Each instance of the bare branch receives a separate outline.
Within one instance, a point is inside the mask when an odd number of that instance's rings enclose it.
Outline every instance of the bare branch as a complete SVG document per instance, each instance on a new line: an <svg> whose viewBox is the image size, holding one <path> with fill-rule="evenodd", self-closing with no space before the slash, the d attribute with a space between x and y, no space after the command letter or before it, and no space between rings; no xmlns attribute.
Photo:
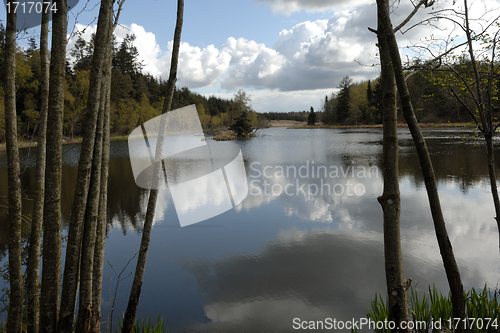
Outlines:
<svg viewBox="0 0 500 333"><path fill-rule="evenodd" d="M477 127L479 128L482 133L483 131L483 130L479 124L476 116L468 106L455 92L453 89L450 89L453 94L457 99L466 109L472 117L473 118L475 122Z"/></svg>
<svg viewBox="0 0 500 333"><path fill-rule="evenodd" d="M425 4L427 8L427 4L428 0L421 0L414 8L412 12L407 16L408 17L394 29L394 32L396 32L401 29L404 25L406 25L417 12L421 6ZM434 1L431 2L434 3Z"/></svg>

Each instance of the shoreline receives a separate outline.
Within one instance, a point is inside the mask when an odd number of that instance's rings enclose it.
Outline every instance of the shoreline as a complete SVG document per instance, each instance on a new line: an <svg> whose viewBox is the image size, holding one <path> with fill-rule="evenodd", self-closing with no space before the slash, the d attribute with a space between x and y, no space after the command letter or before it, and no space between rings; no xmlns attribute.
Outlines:
<svg viewBox="0 0 500 333"><path fill-rule="evenodd" d="M361 125L329 125L321 124L312 126L308 125L288 127L290 129L351 129L374 128L383 128L383 124ZM473 123L419 123L420 128L464 128L473 126ZM399 128L406 128L409 126L405 123L398 123L397 126ZM279 127L278 125L273 127Z"/></svg>
<svg viewBox="0 0 500 333"><path fill-rule="evenodd" d="M271 121L271 127L285 127L288 129L352 129L375 128L382 128L382 124L366 125L326 125L322 124L318 125L310 126L304 122L294 121L285 121L279 120L277 121ZM473 123L421 123L418 125L422 128L464 128L473 126ZM37 147L37 140L31 141L18 140L18 148L22 149L24 148ZM79 137L80 138L68 139L63 140L63 144L81 143L83 138ZM127 140L129 136L117 136L109 138L112 141ZM6 150L6 143L0 143L0 152ZM398 128L408 127L406 123L398 123Z"/></svg>
<svg viewBox="0 0 500 333"><path fill-rule="evenodd" d="M29 141L19 140L18 138L18 148L21 149L29 148L33 148L37 147L37 142L35 138L33 141ZM81 143L83 139L83 138L79 137L78 138L70 139L68 138L64 139L63 137L63 145L68 144ZM129 136L115 136L117 137L112 137L111 136L110 141L114 141L127 140ZM0 143L0 152L6 150L6 143L4 142L5 143Z"/></svg>

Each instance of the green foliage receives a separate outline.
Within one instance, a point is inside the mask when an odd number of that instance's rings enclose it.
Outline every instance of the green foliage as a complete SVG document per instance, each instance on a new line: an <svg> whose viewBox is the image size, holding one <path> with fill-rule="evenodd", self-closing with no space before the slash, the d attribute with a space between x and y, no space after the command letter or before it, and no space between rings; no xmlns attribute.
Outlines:
<svg viewBox="0 0 500 333"><path fill-rule="evenodd" d="M248 112L244 111L242 111L239 117L235 118L233 125L229 128L235 133L238 138L245 138L250 136L250 135L253 131L254 130L251 124L248 114Z"/></svg>
<svg viewBox="0 0 500 333"><path fill-rule="evenodd" d="M337 96L337 103L336 122L343 125L350 116L351 112L351 104L350 106L351 99L350 95L351 87L353 83L352 79L347 76L345 76L340 83L338 87L340 90Z"/></svg>
<svg viewBox="0 0 500 333"><path fill-rule="evenodd" d="M133 331L131 332L136 333L164 333L167 331L166 330L163 319L160 314L158 317L156 321L157 322L153 324L152 320L149 316L145 319L144 320L138 319L134 325ZM122 325L121 318L118 318L120 332L122 329Z"/></svg>
<svg viewBox="0 0 500 333"><path fill-rule="evenodd" d="M310 110L310 112L308 116L308 125L314 126L315 125L317 121L316 118L316 114L313 107L311 107Z"/></svg>
<svg viewBox="0 0 500 333"><path fill-rule="evenodd" d="M387 299L384 301L381 294L375 294L375 298L371 303L371 309L367 314L367 318L372 320L376 322L378 321L382 321L388 318L389 312L388 314L388 310L385 304L389 301ZM382 330L376 331L379 333L386 332L385 328Z"/></svg>
<svg viewBox="0 0 500 333"><path fill-rule="evenodd" d="M453 317L451 294L444 296L438 292L435 286L428 286L428 294L424 292L418 292L417 289L412 287L410 291L410 320L415 321L425 321L429 329L431 326L431 320L435 322L440 320L442 326L441 330L434 329L435 332L442 331L452 331L456 323L448 320ZM477 291L473 287L466 295L466 315L470 319L469 323L468 332L497 332L500 325L500 297L499 290L489 290L485 284L484 289ZM367 314L367 318L376 322L388 320L387 298L385 302L380 294L376 294L374 299L371 303L371 308ZM375 332L380 333L384 333L388 330L382 329L380 330L376 329ZM479 320L477 324L471 324L472 319ZM415 332L428 332L428 330L415 330ZM490 323L488 329L485 328L487 323ZM484 324L481 329L480 322Z"/></svg>
<svg viewBox="0 0 500 333"><path fill-rule="evenodd" d="M268 120L281 120L302 121L307 121L308 116L308 112L306 111L293 111L289 112L271 112L261 113L260 115L267 119Z"/></svg>

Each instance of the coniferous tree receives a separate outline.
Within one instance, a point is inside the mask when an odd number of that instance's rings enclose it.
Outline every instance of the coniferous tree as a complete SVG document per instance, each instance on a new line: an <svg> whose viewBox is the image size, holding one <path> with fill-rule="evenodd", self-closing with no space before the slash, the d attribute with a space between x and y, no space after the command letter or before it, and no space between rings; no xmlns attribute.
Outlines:
<svg viewBox="0 0 500 333"><path fill-rule="evenodd" d="M347 76L345 76L340 83L338 87L340 90L338 94L337 113L336 112L337 119L337 123L342 124L349 118L350 112L350 87L352 84L352 79Z"/></svg>
<svg viewBox="0 0 500 333"><path fill-rule="evenodd" d="M308 117L308 125L314 126L316 123L316 114L313 107L311 105L310 111Z"/></svg>
<svg viewBox="0 0 500 333"><path fill-rule="evenodd" d="M235 132L236 136L239 138L243 138L247 137L253 132L253 128L250 122L249 116L247 111L243 110L240 115L236 118L235 119L233 124L230 128L231 130Z"/></svg>

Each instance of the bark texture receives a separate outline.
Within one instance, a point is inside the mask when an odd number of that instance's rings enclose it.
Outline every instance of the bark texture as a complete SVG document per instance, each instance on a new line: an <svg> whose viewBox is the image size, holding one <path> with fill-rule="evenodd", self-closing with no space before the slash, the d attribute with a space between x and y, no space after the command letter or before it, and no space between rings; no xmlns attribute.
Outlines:
<svg viewBox="0 0 500 333"><path fill-rule="evenodd" d="M26 289L27 295L27 329L28 333L38 333L39 327L39 304L40 300L39 287L39 269L41 253L41 241L43 218L43 211L45 191L46 138L47 117L49 88L49 58L48 43L49 11L42 13L42 20L40 36L40 54L41 76L41 108L39 118L39 126L37 142L37 161L35 175L35 193L32 224L31 225L29 254L26 271L27 275Z"/></svg>
<svg viewBox="0 0 500 333"><path fill-rule="evenodd" d="M110 47L108 51L101 95L101 111L103 114L103 131L101 177L99 206L98 221L96 233L96 243L95 247L93 267L92 302L92 331L96 333L100 333L101 311L101 303L102 285L104 261L106 233L107 229L107 206L108 184L109 166L110 144L110 108L111 86L111 76L112 54ZM112 34L112 29L108 32ZM110 17L110 25L112 23Z"/></svg>
<svg viewBox="0 0 500 333"><path fill-rule="evenodd" d="M410 130L418 155L421 168L424 178L437 239L452 297L453 309L453 316L456 318L465 318L465 301L463 287L459 271L448 235L440 203L434 171L427 147L415 115L406 83L402 66L399 50L392 26L390 17L389 4L388 0L377 0L377 4L379 21L382 25L383 32L386 36L390 53L398 90L401 100L404 116Z"/></svg>
<svg viewBox="0 0 500 333"><path fill-rule="evenodd" d="M102 73L108 45L109 18L112 14L112 0L102 0L101 4L94 47L94 52L91 67L88 104L85 115L83 139L81 149L71 217L69 225L65 265L61 298L61 309L59 327L59 332L72 332L79 277L82 242L83 224L87 203L91 173L98 114L99 113ZM93 254L89 260L93 261Z"/></svg>
<svg viewBox="0 0 500 333"><path fill-rule="evenodd" d="M50 70L49 104L47 130L47 148L45 186L43 249L43 264L42 277L40 331L45 332L56 332L57 326L60 289L61 255L61 196L62 174L62 140L65 82L66 49L67 37L67 0L55 0L57 12L53 13L52 30L52 44Z"/></svg>
<svg viewBox="0 0 500 333"><path fill-rule="evenodd" d="M124 319L122 329L122 333L131 333L133 329L140 297L147 259L148 252L158 193L157 189L152 189L150 192L139 253L134 278ZM178 0L176 27L175 26L174 41L171 65L169 78L167 82L167 94L162 113L170 111L176 80L177 71L183 20L184 0ZM159 133L155 155L154 179L152 184L158 184L160 168L161 163L156 163L161 159L163 148L163 133ZM160 128L164 129L165 127L162 121ZM162 120L166 118L162 116ZM157 186L152 187L157 188Z"/></svg>
<svg viewBox="0 0 500 333"><path fill-rule="evenodd" d="M24 292L23 286L22 265L21 236L22 224L21 205L22 201L21 194L20 169L17 134L16 97L15 74L16 64L15 60L16 50L16 25L17 15L12 10L7 16L7 22L5 40L5 118L6 140L8 171L9 221L9 239L8 243L9 265L10 293L10 299L7 323L7 332L20 332L22 325L22 316Z"/></svg>
<svg viewBox="0 0 500 333"><path fill-rule="evenodd" d="M385 269L389 306L389 320L395 322L397 327L401 327L400 323L409 321L407 289L411 280L407 281L404 274L403 264L400 240L400 195L399 184L398 155L397 117L396 100L396 84L392 64L391 56L389 52L386 35L382 24L380 22L377 32L381 64L381 76L383 91L382 107L383 111L383 164L384 190L382 195L377 199L383 208ZM408 332L411 330L396 330L396 332Z"/></svg>
<svg viewBox="0 0 500 333"><path fill-rule="evenodd" d="M75 333L83 333L91 331L91 323L93 315L92 310L93 272L93 264L97 227L99 220L99 215L98 217L100 196L101 178L102 150L103 124L104 118L104 109L101 108L98 118L97 130L95 140L92 168L91 178L85 217L81 256L79 308L78 317Z"/></svg>

